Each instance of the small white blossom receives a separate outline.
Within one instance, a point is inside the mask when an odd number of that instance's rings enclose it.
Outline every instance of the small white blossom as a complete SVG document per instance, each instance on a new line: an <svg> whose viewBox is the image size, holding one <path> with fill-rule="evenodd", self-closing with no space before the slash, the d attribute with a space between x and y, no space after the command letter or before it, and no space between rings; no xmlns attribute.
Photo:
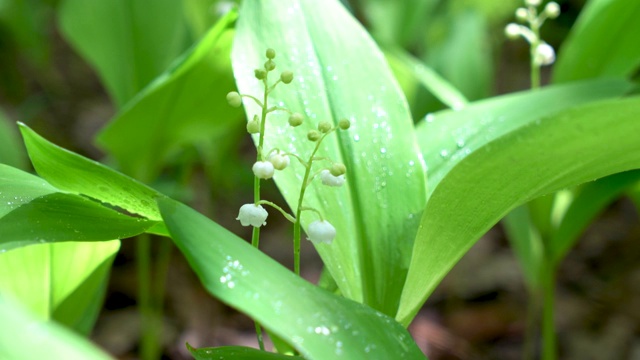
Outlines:
<svg viewBox="0 0 640 360"><path fill-rule="evenodd" d="M558 3L554 2L549 2L545 7L544 11L545 11L548 16L548 17L553 19L558 17L560 13L560 7Z"/></svg>
<svg viewBox="0 0 640 360"><path fill-rule="evenodd" d="M261 179L270 179L274 174L274 166L271 162L267 161L258 161L253 165L252 169L255 176Z"/></svg>
<svg viewBox="0 0 640 360"><path fill-rule="evenodd" d="M536 48L534 58L534 62L539 65L548 65L552 64L555 60L555 52L553 48L548 44L543 42L539 44Z"/></svg>
<svg viewBox="0 0 640 360"><path fill-rule="evenodd" d="M517 38L518 37L522 34L521 29L521 25L520 25L513 23L509 23L505 28L505 33L508 38L513 39Z"/></svg>
<svg viewBox="0 0 640 360"><path fill-rule="evenodd" d="M266 219L268 215L267 211L260 205L256 205L252 203L243 205L240 209L238 217L235 219L240 221L243 226L247 226L260 227L266 224Z"/></svg>
<svg viewBox="0 0 640 360"><path fill-rule="evenodd" d="M321 180L324 185L335 187L339 187L343 185L345 181L345 176L343 175L336 176L332 175L330 171L325 169L321 171L320 176Z"/></svg>
<svg viewBox="0 0 640 360"><path fill-rule="evenodd" d="M322 220L323 221L318 220L311 223L308 228L308 240L316 244L321 243L331 244L336 235L336 230L328 221Z"/></svg>
<svg viewBox="0 0 640 360"><path fill-rule="evenodd" d="M282 170L286 168L289 164L290 162L289 156L281 152L277 152L279 153L273 153L269 155L268 160L273 166L276 170Z"/></svg>
<svg viewBox="0 0 640 360"><path fill-rule="evenodd" d="M529 6L537 7L538 6L541 4L541 0L525 0L525 4Z"/></svg>

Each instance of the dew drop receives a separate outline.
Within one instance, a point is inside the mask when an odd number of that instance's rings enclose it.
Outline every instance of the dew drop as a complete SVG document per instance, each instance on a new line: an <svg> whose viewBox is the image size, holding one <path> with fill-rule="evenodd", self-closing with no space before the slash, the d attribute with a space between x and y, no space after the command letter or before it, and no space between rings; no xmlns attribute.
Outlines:
<svg viewBox="0 0 640 360"><path fill-rule="evenodd" d="M444 149L440 151L440 155L443 159L444 158L448 157L449 153L446 149Z"/></svg>
<svg viewBox="0 0 640 360"><path fill-rule="evenodd" d="M465 146L465 141L462 139L458 139L456 143L457 147L461 149L462 148Z"/></svg>
<svg viewBox="0 0 640 360"><path fill-rule="evenodd" d="M431 123L435 120L435 116L431 113L430 113L426 115L425 119L427 123Z"/></svg>
<svg viewBox="0 0 640 360"><path fill-rule="evenodd" d="M354 140L354 141L358 142L360 140L360 136L357 134L353 136Z"/></svg>

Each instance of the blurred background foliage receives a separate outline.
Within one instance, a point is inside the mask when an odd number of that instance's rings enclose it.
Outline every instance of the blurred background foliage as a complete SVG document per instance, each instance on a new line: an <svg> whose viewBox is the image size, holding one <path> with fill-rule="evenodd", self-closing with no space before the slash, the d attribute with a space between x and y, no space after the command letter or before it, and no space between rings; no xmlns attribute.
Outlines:
<svg viewBox="0 0 640 360"><path fill-rule="evenodd" d="M14 121L22 121L47 138L61 146L106 163L204 211L235 232L247 238L248 232L233 220L237 206L250 196L253 146L244 132L244 115L226 105L223 94L235 88L229 57L234 19L228 18L221 29L212 28L236 3L213 0L0 0L0 162L24 169L30 168ZM521 0L342 0L343 4L362 22L385 52L410 105L414 120L447 107L447 95L435 94L430 87L440 79L452 84L451 97L471 101L529 88L529 49L524 41L506 41L503 26L510 21ZM497 226L462 260L427 304L425 312L411 326L418 343L434 359L483 358L520 358L526 294L521 274L501 229ZM580 247L569 255L559 281L565 282L559 295L560 332L566 334L578 322L587 328L561 338L561 349L572 358L632 358L640 355L637 292L632 285L638 282L637 257L624 251L640 233L633 204L625 200L614 203L589 231ZM156 269L156 274L165 272L169 282L165 319L164 355L173 359L186 355L182 342L211 345L211 336L220 344L252 342L251 323L206 296L182 259L173 255L170 269ZM136 351L139 332L136 315L129 310L135 303L136 283L132 266L133 246L125 241L116 261L105 309L93 337L117 356L127 358ZM563 0L561 16L543 27L542 37L558 50L586 1ZM289 256L274 236L265 238L264 251L287 264ZM304 276L317 280L320 264L309 248L307 263L317 265ZM623 339L636 339L633 349L621 350ZM268 198L280 198L273 184L267 187ZM543 84L549 82L552 69L543 68ZM630 196L640 205L640 186ZM166 254L162 246L154 244L154 255ZM615 277L618 288L607 281ZM593 355L595 350L603 352L603 357Z"/></svg>

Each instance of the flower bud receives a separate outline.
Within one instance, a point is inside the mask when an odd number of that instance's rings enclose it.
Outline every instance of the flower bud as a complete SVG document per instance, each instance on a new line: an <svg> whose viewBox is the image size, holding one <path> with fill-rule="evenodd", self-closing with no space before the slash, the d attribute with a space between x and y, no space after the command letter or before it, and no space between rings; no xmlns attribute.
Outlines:
<svg viewBox="0 0 640 360"><path fill-rule="evenodd" d="M329 122L325 121L321 121L318 125L318 130L323 133L325 133L329 132L332 128L332 124Z"/></svg>
<svg viewBox="0 0 640 360"><path fill-rule="evenodd" d="M238 217L235 219L240 221L242 226L247 226L260 227L266 224L266 219L268 215L267 211L260 205L256 205L252 203L241 206Z"/></svg>
<svg viewBox="0 0 640 360"><path fill-rule="evenodd" d="M274 174L274 167L272 163L267 161L258 161L253 165L252 170L255 176L261 179L270 179Z"/></svg>
<svg viewBox="0 0 640 360"><path fill-rule="evenodd" d="M288 84L292 82L293 78L293 73L290 71L286 71L282 72L280 77L282 82L285 84Z"/></svg>
<svg viewBox="0 0 640 360"><path fill-rule="evenodd" d="M295 113L291 114L288 121L290 126L295 127L296 127L302 124L303 120L303 115L299 113Z"/></svg>
<svg viewBox="0 0 640 360"><path fill-rule="evenodd" d="M265 79L267 75L267 73L265 70L261 69L256 69L254 72L256 79L261 80Z"/></svg>
<svg viewBox="0 0 640 360"><path fill-rule="evenodd" d="M525 8L519 7L521 8L516 9L515 15L517 20L522 21L526 21L529 15L529 11Z"/></svg>
<svg viewBox="0 0 640 360"><path fill-rule="evenodd" d="M321 170L320 177L323 185L334 187L339 187L343 185L345 181L345 179L344 175L335 176L329 171L331 170Z"/></svg>
<svg viewBox="0 0 640 360"><path fill-rule="evenodd" d="M540 5L541 4L541 0L525 0L525 4L528 6L536 7Z"/></svg>
<svg viewBox="0 0 640 360"><path fill-rule="evenodd" d="M242 100L240 95L238 92L232 91L227 94L226 99L229 105L233 107L237 108L242 106Z"/></svg>
<svg viewBox="0 0 640 360"><path fill-rule="evenodd" d="M318 141L321 137L321 133L316 130L310 130L307 135L308 140L312 141L313 142Z"/></svg>
<svg viewBox="0 0 640 360"><path fill-rule="evenodd" d="M345 130L349 129L351 124L350 125L350 121L347 119L341 119L338 125L340 129Z"/></svg>
<svg viewBox="0 0 640 360"><path fill-rule="evenodd" d="M328 221L322 220L318 220L320 221L315 221L310 224L307 232L308 236L308 240L316 244L322 243L331 244L336 235L336 230Z"/></svg>
<svg viewBox="0 0 640 360"><path fill-rule="evenodd" d="M554 19L558 17L560 13L560 6L555 2L550 2L545 6L544 11L547 15L549 18Z"/></svg>
<svg viewBox="0 0 640 360"><path fill-rule="evenodd" d="M346 169L347 170L345 165L341 163L334 163L330 169L329 168L330 173L334 176L338 176L343 175L346 173Z"/></svg>
<svg viewBox="0 0 640 360"><path fill-rule="evenodd" d="M260 123L254 119L254 120L248 122L246 128L248 133L252 134L256 134L260 132Z"/></svg>
<svg viewBox="0 0 640 360"><path fill-rule="evenodd" d="M520 25L513 23L509 23L505 28L505 35L510 39L515 39L519 36L521 35L521 25Z"/></svg>
<svg viewBox="0 0 640 360"><path fill-rule="evenodd" d="M271 48L270 48L266 50L266 57L271 60L275 58L276 54L275 50Z"/></svg>
<svg viewBox="0 0 640 360"><path fill-rule="evenodd" d="M542 66L544 65L548 65L552 64L555 60L555 52L553 48L548 44L543 42L538 45L535 50L534 58L533 59L535 63Z"/></svg>
<svg viewBox="0 0 640 360"><path fill-rule="evenodd" d="M283 170L289 165L290 161L289 156L281 152L277 152L279 153L273 153L268 157L268 161L272 163L274 168L277 170Z"/></svg>
<svg viewBox="0 0 640 360"><path fill-rule="evenodd" d="M275 61L269 60L265 62L264 66L266 71L271 71L275 69L276 67Z"/></svg>

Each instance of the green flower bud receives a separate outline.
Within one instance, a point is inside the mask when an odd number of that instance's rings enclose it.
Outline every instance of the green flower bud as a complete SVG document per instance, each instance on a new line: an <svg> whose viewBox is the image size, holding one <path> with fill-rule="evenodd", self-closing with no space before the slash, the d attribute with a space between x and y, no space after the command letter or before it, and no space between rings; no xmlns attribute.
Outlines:
<svg viewBox="0 0 640 360"><path fill-rule="evenodd" d="M229 105L237 108L242 106L242 100L240 95L238 92L232 91L227 94L226 99Z"/></svg>
<svg viewBox="0 0 640 360"><path fill-rule="evenodd" d="M275 58L276 54L275 50L271 48L270 48L266 50L266 57L271 60Z"/></svg>
<svg viewBox="0 0 640 360"><path fill-rule="evenodd" d="M293 73L290 71L286 71L282 72L280 77L282 82L285 84L288 84L292 82L293 78Z"/></svg>
<svg viewBox="0 0 640 360"><path fill-rule="evenodd" d="M328 132L332 129L332 125L330 122L326 121L320 121L318 125L318 130L323 133L327 133Z"/></svg>
<svg viewBox="0 0 640 360"><path fill-rule="evenodd" d="M340 163L336 163L332 165L332 166L329 170L331 174L332 175L338 177L336 176L344 175L346 172L346 167L344 164Z"/></svg>
<svg viewBox="0 0 640 360"><path fill-rule="evenodd" d="M265 70L261 69L256 69L254 72L256 79L261 80L265 79L267 75L267 73Z"/></svg>
<svg viewBox="0 0 640 360"><path fill-rule="evenodd" d="M321 137L322 136L321 133L316 130L310 130L307 135L308 140L314 142L318 141Z"/></svg>
<svg viewBox="0 0 640 360"><path fill-rule="evenodd" d="M267 71L271 71L275 69L276 67L275 61L269 60L265 62L264 66L266 70Z"/></svg>
<svg viewBox="0 0 640 360"><path fill-rule="evenodd" d="M288 121L290 126L295 127L296 127L302 124L303 120L303 115L299 113L293 113L289 118L289 120Z"/></svg>
<svg viewBox="0 0 640 360"><path fill-rule="evenodd" d="M255 121L249 121L247 124L246 128L248 133L252 134L256 134L260 132L260 124L259 122L254 120Z"/></svg>
<svg viewBox="0 0 640 360"><path fill-rule="evenodd" d="M347 119L341 119L339 122L339 128L343 130L346 130L350 128L350 121Z"/></svg>

